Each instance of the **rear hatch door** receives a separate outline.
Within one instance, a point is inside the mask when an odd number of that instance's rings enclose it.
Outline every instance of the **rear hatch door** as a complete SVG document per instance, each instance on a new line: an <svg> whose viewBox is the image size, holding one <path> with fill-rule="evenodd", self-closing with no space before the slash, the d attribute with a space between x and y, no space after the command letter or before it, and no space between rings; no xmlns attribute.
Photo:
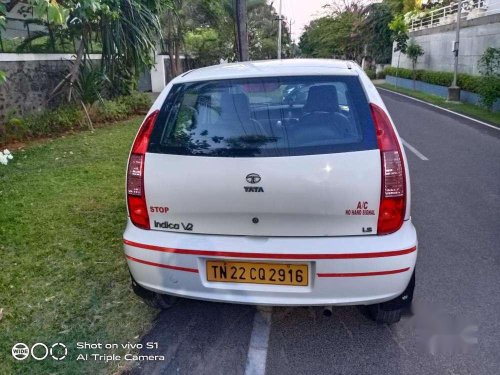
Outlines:
<svg viewBox="0 0 500 375"><path fill-rule="evenodd" d="M275 236L328 236L367 235L376 233L381 184L380 154L366 97L356 76L332 76L328 77L287 77L199 82L174 86L164 105L154 129L145 162L145 190L152 230L228 235ZM307 93L290 98L287 93L300 90Z"/></svg>

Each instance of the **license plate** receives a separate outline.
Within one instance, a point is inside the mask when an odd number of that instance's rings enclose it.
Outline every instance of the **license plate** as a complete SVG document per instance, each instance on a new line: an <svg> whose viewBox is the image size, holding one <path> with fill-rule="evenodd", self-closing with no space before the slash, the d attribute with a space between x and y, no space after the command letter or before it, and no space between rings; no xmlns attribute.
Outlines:
<svg viewBox="0 0 500 375"><path fill-rule="evenodd" d="M216 282L232 282L239 283L262 284L302 286L308 286L308 264L291 264L269 263L238 262L224 261L206 261L206 267L207 281Z"/></svg>

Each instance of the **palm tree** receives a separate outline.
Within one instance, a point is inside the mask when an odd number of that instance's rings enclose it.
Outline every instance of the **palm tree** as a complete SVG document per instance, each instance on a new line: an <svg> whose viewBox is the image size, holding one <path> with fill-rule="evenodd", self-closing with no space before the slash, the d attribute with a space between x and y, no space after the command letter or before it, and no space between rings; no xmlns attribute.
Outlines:
<svg viewBox="0 0 500 375"><path fill-rule="evenodd" d="M161 35L161 28L158 15L161 11L160 0L120 0L118 9L116 11L117 15L113 13L106 13L99 21L99 33L102 46L102 68L110 78L127 78L134 85L140 73L146 68L154 65L156 45ZM120 88L126 91L127 87Z"/></svg>
<svg viewBox="0 0 500 375"><path fill-rule="evenodd" d="M69 83L68 101L72 99L73 93L73 83L79 78L81 67L93 50L93 44L100 44L102 48L101 70L115 83L111 86L117 94L123 94L130 90L139 73L146 67L154 64L154 54L156 42L161 34L161 30L158 15L164 6L171 6L172 0L79 0L59 1L32 0L33 8L37 17L44 20L52 26L48 31L53 32L57 29L58 35L63 35L65 40L74 40L76 57L68 75L58 84L51 94L53 96ZM41 33L35 38L46 37L47 33Z"/></svg>

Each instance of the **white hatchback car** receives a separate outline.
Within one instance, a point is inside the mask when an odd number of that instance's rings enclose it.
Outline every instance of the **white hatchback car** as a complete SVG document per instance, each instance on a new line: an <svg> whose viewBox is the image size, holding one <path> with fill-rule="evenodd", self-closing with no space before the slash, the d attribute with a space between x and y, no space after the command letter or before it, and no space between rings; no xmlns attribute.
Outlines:
<svg viewBox="0 0 500 375"><path fill-rule="evenodd" d="M124 246L135 292L160 307L169 307L176 296L214 301L270 305L367 305L375 320L390 323L399 320L402 309L410 305L413 296L415 263L417 256L417 236L410 218L410 187L406 157L395 128L375 87L357 64L345 61L306 59L225 64L189 71L171 81L155 102L136 136L129 158L127 177L128 224L124 234Z"/></svg>

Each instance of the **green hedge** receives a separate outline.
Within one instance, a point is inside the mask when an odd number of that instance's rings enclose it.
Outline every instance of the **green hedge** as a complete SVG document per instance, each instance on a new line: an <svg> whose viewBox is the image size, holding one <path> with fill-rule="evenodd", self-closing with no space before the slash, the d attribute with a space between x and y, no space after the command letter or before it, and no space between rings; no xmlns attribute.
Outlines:
<svg viewBox="0 0 500 375"><path fill-rule="evenodd" d="M33 138L46 137L51 137L65 132L89 128L87 117L82 107L74 105L66 105L54 109L50 109L37 113L21 117L14 115L9 115L0 125L0 145L18 141L25 141ZM141 93L135 92L128 96L120 97L114 100L106 100L86 106L90 118L94 126L97 125L126 119L134 115L145 114L148 110L151 104L151 96L146 93Z"/></svg>
<svg viewBox="0 0 500 375"><path fill-rule="evenodd" d="M366 69L364 70L368 77L373 80L374 79L376 78L376 74L375 69Z"/></svg>
<svg viewBox="0 0 500 375"><path fill-rule="evenodd" d="M416 80L428 83L447 87L451 85L453 80L453 72L445 72L421 70L416 70ZM482 77L461 73L459 73L457 77L457 84L464 90L479 94L480 93L481 81ZM413 73L411 69L398 68L392 67L387 67L384 71L386 75L394 76L398 76L402 78L413 79Z"/></svg>

